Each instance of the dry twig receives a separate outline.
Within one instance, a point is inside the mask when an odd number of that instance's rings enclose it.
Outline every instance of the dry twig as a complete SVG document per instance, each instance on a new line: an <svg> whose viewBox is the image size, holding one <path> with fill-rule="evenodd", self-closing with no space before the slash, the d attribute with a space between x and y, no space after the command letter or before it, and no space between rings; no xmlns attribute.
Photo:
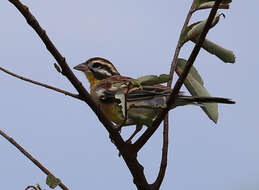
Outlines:
<svg viewBox="0 0 259 190"><path fill-rule="evenodd" d="M54 176L51 172L38 161L29 153L22 147L12 138L10 137L5 133L1 130L0 131L0 135L4 137L6 139L12 144L19 150L30 160L47 175L51 175ZM64 190L70 190L62 183L60 183L59 186Z"/></svg>
<svg viewBox="0 0 259 190"><path fill-rule="evenodd" d="M32 80L28 78L22 76L9 71L1 67L0 66L0 70L1 70L6 73L19 79L32 83L36 85L44 87L64 94L78 99L83 100L79 95L75 94L72 93L58 88L42 83L38 82L39 81Z"/></svg>

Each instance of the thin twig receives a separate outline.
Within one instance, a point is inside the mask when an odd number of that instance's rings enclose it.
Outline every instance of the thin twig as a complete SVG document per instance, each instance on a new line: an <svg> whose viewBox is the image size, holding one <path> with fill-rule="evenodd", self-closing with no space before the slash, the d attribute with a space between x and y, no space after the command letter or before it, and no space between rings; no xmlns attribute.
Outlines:
<svg viewBox="0 0 259 190"><path fill-rule="evenodd" d="M19 150L30 160L47 175L50 175L55 176L46 168L30 154L22 147L12 138L10 137L5 133L1 130L0 131L0 135L4 137L6 139L12 144ZM62 183L60 183L59 186L64 190L70 190Z"/></svg>
<svg viewBox="0 0 259 190"><path fill-rule="evenodd" d="M157 178L153 184L154 188L157 189L160 187L164 178L167 166L168 145L168 132L169 122L168 115L167 113L164 119L164 124L163 129L164 127L163 138L162 157L161 159L160 168ZM174 54L173 59L171 64L169 77L170 79L167 84L168 87L171 87L173 79L173 74L174 74L177 63L178 58L181 48L183 45L181 42L180 38L182 34L186 29L187 27L193 12L194 8L194 0L189 10L183 25Z"/></svg>
<svg viewBox="0 0 259 190"><path fill-rule="evenodd" d="M33 84L47 88L53 90L57 92L62 93L69 96L82 100L83 100L79 95L75 94L72 93L58 88L36 81L30 79L14 73L7 70L1 67L0 66L0 70L1 70L6 73L17 78L27 82L33 83Z"/></svg>
<svg viewBox="0 0 259 190"><path fill-rule="evenodd" d="M182 34L186 29L191 18L193 11L194 11L195 1L193 0L193 2L186 17L183 27L182 27L180 36L178 40L178 41L174 54L173 59L171 64L170 73L170 79L167 84L168 87L171 87L173 81L173 77L176 67L178 58L181 48L183 45L180 38Z"/></svg>
<svg viewBox="0 0 259 190"><path fill-rule="evenodd" d="M163 141L162 156L160 165L160 169L156 180L155 181L152 185L155 190L159 189L163 181L165 174L167 166L168 147L168 141L169 143L168 136L169 132L168 127L169 126L168 122L168 118L167 116L164 120L163 137Z"/></svg>
<svg viewBox="0 0 259 190"><path fill-rule="evenodd" d="M203 31L199 38L199 39L192 52L188 60L184 70L179 78L176 83L168 100L167 104L167 108L164 109L157 117L153 123L153 125L146 130L142 135L134 144L135 147L138 152L155 132L170 109L170 105L173 105L181 87L191 68L198 54L206 36L210 28L212 22L215 16L219 6L222 0L216 0L208 18Z"/></svg>

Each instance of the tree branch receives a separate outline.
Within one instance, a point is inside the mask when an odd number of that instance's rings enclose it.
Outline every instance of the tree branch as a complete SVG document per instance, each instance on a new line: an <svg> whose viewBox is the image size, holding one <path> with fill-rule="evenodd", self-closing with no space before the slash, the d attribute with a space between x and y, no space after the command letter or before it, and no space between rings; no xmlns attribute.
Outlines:
<svg viewBox="0 0 259 190"><path fill-rule="evenodd" d="M4 137L6 139L12 144L19 150L30 160L47 175L51 175L54 176L51 172L40 163L30 154L22 147L12 138L10 137L5 133L1 130L0 131L0 135ZM64 190L70 190L62 183L60 183L59 186Z"/></svg>
<svg viewBox="0 0 259 190"><path fill-rule="evenodd" d="M106 117L102 111L97 105L83 86L73 73L66 62L65 58L63 57L51 41L47 35L45 30L43 30L38 22L35 18L30 12L29 9L18 0L7 0L10 2L16 7L25 18L27 22L35 31L39 36L45 45L48 50L56 60L62 70L62 74L64 74L75 88L78 92L83 101L85 101L95 113L100 121L104 126L109 133L111 138L114 142L115 145L120 152L130 171L133 177L133 180L136 185L138 189L150 189L144 174L143 168L140 164L137 159L137 153L134 148L133 145L125 143L121 136L115 128L113 124Z"/></svg>
<svg viewBox="0 0 259 190"><path fill-rule="evenodd" d="M8 0L20 11L27 21L28 24L32 27L42 40L46 47L56 60L61 68L64 74L76 89L79 93L79 94L82 98L92 109L96 114L101 122L103 123L106 128L112 135L114 139L121 146L122 146L123 142L123 140L117 132L117 131L113 130L113 124L108 120L100 109L92 99L90 95L83 86L79 80L78 82L78 80L69 67L65 59L56 48L47 35L45 30L43 30L38 22L35 18L30 12L28 8L29 7L24 6L19 0Z"/></svg>
<svg viewBox="0 0 259 190"><path fill-rule="evenodd" d="M38 82L22 76L9 71L1 67L0 66L0 70L1 70L6 73L17 78L27 82L29 82L34 84L40 86L53 90L57 92L62 93L69 96L82 100L83 100L79 95L75 94L72 93L58 88L42 83Z"/></svg>
<svg viewBox="0 0 259 190"><path fill-rule="evenodd" d="M217 12L219 5L220 4L222 0L216 0L208 18L203 31L200 36L198 41L193 50L188 60L184 70L179 78L176 83L168 100L167 104L167 108L164 109L157 117L153 123L153 125L146 130L142 135L134 144L135 147L138 152L155 132L170 109L170 105L173 105L181 87L191 68L198 54L206 36L210 28L212 22Z"/></svg>
<svg viewBox="0 0 259 190"><path fill-rule="evenodd" d="M168 114L165 115L164 122L163 141L162 156L160 165L160 169L157 178L153 184L154 189L159 189L161 185L164 178L167 166L168 145L168 131L169 123ZM170 79L167 84L168 87L171 87L173 79L173 74L174 74L177 63L178 58L182 45L180 38L182 33L186 30L187 27L191 17L194 10L194 0L190 8L187 15L179 37L178 42L176 47L171 65L170 72Z"/></svg>
<svg viewBox="0 0 259 190"><path fill-rule="evenodd" d="M169 126L168 122L168 118L167 116L164 120L164 124L163 137L163 141L162 156L160 165L160 169L156 180L155 181L151 186L154 188L152 189L158 190L160 187L163 181L165 174L167 166L168 147L168 126Z"/></svg>
<svg viewBox="0 0 259 190"><path fill-rule="evenodd" d="M171 87L173 79L173 77L176 67L178 58L181 48L184 45L181 42L180 38L182 34L186 29L193 13L195 4L195 1L193 0L193 2L186 17L184 24L181 30L181 31L176 48L174 54L173 59L171 64L170 73L170 79L167 84L168 87Z"/></svg>

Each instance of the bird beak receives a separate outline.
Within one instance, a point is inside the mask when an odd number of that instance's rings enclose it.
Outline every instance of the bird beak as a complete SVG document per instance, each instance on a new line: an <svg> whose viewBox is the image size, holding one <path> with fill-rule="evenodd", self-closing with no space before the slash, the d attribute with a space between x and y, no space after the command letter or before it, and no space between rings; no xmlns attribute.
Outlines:
<svg viewBox="0 0 259 190"><path fill-rule="evenodd" d="M72 68L76 69L75 70L83 71L83 72L88 70L88 68L86 64L83 63L78 65Z"/></svg>

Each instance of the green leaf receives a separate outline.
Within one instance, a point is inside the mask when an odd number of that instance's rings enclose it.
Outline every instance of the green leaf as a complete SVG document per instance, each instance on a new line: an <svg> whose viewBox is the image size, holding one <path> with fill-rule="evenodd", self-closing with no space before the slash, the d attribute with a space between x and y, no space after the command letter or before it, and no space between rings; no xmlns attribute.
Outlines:
<svg viewBox="0 0 259 190"><path fill-rule="evenodd" d="M193 24L187 27L185 31L181 34L180 39L181 43L183 44L190 40L195 38L199 36L202 32L205 26L207 20L203 20L205 21L200 21ZM221 15L225 16L223 14L219 14L217 15L216 15L210 27L211 28L215 26L218 22L220 18Z"/></svg>
<svg viewBox="0 0 259 190"><path fill-rule="evenodd" d="M196 8L196 10L207 9L212 8L214 6L214 2L212 1L210 2L204 3L200 5L200 6ZM219 9L229 9L229 4L225 3L227 4L220 4Z"/></svg>
<svg viewBox="0 0 259 190"><path fill-rule="evenodd" d="M198 73L196 69L191 71L190 71L185 81L184 80L184 84L190 93L194 96L205 96L210 97L210 95L206 89L203 85L203 81ZM202 109L213 122L217 123L218 117L218 104L216 103L203 103L203 106L201 106ZM178 59L176 70L176 72L178 75L179 77L183 71L184 65L185 65L187 61L183 59Z"/></svg>
<svg viewBox="0 0 259 190"><path fill-rule="evenodd" d="M59 68L58 64L54 63L54 66L57 71L57 72L61 73L62 71L60 67Z"/></svg>
<svg viewBox="0 0 259 190"><path fill-rule="evenodd" d="M189 75L195 79L196 80L202 85L204 84L203 80L197 70L194 66L192 66L188 75L189 77ZM184 59L179 58L177 62L177 68L181 71L183 71L186 65L186 62L188 62Z"/></svg>
<svg viewBox="0 0 259 190"><path fill-rule="evenodd" d="M203 50L204 49L210 53L216 56L224 62L227 63L235 63L235 56L233 52L233 51L226 49L206 39L205 40L202 46ZM196 38L192 40L195 44L196 43L198 39Z"/></svg>
<svg viewBox="0 0 259 190"><path fill-rule="evenodd" d="M57 187L61 182L61 180L51 175L48 175L46 180L46 184L51 188L53 189Z"/></svg>
<svg viewBox="0 0 259 190"><path fill-rule="evenodd" d="M215 2L215 0L214 1L212 0L195 0L195 9L197 10L199 9L212 8ZM219 8L229 8L229 7L228 3L229 4L233 1L231 0L223 0L220 5Z"/></svg>
<svg viewBox="0 0 259 190"><path fill-rule="evenodd" d="M165 74L161 74L160 76L153 75L149 75L141 77L136 79L137 83L141 85L153 85L165 83L169 81L170 79L169 75Z"/></svg>

